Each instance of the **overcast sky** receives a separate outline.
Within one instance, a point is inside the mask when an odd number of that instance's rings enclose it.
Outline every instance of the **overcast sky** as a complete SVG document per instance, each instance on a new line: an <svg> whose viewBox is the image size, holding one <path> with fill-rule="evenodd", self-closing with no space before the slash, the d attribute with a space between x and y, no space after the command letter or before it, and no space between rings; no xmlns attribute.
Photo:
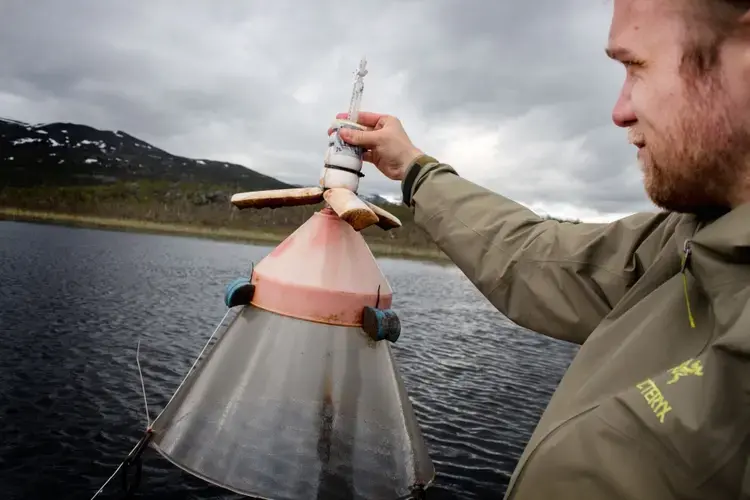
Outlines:
<svg viewBox="0 0 750 500"><path fill-rule="evenodd" d="M81 0L0 0L0 116L31 122L72 121L103 128L123 130L175 154L235 162L289 182L316 185L327 142L326 130L336 113L347 109L354 70L363 54L369 60L362 109L398 115L417 147L450 164L462 175L540 211L587 220L610 219L639 210L654 210L644 193L633 147L627 144L626 132L614 126L610 116L625 71L604 55L612 4L605 0L538 0L534 2L475 0L372 1L286 0L263 1ZM360 189L398 196L399 186L367 165Z"/></svg>

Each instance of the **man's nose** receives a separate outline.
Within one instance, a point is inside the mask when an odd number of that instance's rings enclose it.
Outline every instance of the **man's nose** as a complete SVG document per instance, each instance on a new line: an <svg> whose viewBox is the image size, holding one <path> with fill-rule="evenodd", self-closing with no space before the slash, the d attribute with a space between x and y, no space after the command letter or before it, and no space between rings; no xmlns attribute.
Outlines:
<svg viewBox="0 0 750 500"><path fill-rule="evenodd" d="M612 112L612 119L616 126L626 128L632 126L637 120L633 109L631 97L631 86L627 81L623 86L617 101Z"/></svg>

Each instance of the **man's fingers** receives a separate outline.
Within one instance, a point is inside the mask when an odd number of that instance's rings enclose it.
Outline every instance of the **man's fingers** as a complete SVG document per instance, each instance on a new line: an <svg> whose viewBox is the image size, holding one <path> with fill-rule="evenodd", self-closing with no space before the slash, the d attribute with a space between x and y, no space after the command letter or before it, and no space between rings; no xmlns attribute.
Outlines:
<svg viewBox="0 0 750 500"><path fill-rule="evenodd" d="M333 127L329 127L327 130L327 135L329 136L334 132L334 128ZM374 129L369 128L365 129L368 131L372 131ZM338 129L341 130L343 129Z"/></svg>
<svg viewBox="0 0 750 500"><path fill-rule="evenodd" d="M375 127L381 119L386 118L388 115L363 111L362 111L359 112L357 121L358 123L367 127Z"/></svg>
<svg viewBox="0 0 750 500"><path fill-rule="evenodd" d="M366 131L354 130L346 128L343 128L339 130L340 137L346 142L353 145L370 149L378 145L380 137L380 133L377 131Z"/></svg>
<svg viewBox="0 0 750 500"><path fill-rule="evenodd" d="M358 123L367 127L375 127L379 120L388 116L388 115L383 114L361 111L358 114L357 124ZM338 113L336 116L337 119L348 119L348 113Z"/></svg>
<svg viewBox="0 0 750 500"><path fill-rule="evenodd" d="M366 139L365 133L362 131L343 128L339 130L339 136L346 142L353 145L358 146L363 146Z"/></svg>

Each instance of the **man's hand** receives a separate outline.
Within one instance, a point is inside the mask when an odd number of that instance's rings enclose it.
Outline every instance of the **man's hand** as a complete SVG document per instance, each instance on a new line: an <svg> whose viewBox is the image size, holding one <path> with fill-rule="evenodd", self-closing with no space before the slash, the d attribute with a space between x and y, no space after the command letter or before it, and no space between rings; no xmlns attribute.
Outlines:
<svg viewBox="0 0 750 500"><path fill-rule="evenodd" d="M357 122L371 130L361 131L343 128L339 130L340 136L344 141L350 144L363 147L365 151L363 160L372 163L385 175L390 179L400 181L404 178L406 169L412 161L424 153L413 145L398 119L392 116L367 112L359 112ZM348 117L347 113L338 113L336 119L344 119Z"/></svg>

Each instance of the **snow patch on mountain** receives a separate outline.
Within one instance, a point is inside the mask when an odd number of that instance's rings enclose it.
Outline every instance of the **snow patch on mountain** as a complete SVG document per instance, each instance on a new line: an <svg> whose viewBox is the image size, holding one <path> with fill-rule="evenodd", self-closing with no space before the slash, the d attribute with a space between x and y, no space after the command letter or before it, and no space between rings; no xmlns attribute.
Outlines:
<svg viewBox="0 0 750 500"><path fill-rule="evenodd" d="M43 140L39 138L21 138L16 140L12 141L12 145L16 146L29 143L40 142Z"/></svg>

